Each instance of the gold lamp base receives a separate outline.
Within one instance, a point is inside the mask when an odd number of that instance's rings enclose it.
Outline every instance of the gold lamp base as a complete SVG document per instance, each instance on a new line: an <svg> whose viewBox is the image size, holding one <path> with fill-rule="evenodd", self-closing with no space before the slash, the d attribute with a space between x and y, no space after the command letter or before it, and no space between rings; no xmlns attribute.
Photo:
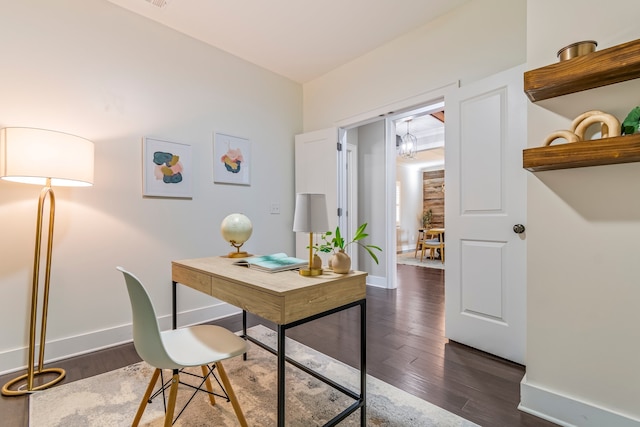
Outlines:
<svg viewBox="0 0 640 427"><path fill-rule="evenodd" d="M32 386L29 389L29 378L30 374L29 372L15 378L4 385L2 389L2 395L9 396L16 396L28 394L37 391L45 389L54 385L61 381L65 377L66 373L64 369L60 368L46 368L33 373L31 379ZM54 378L45 383L33 386L33 380L39 376L44 376L47 375L55 375ZM25 380L25 384L13 389L11 387Z"/></svg>
<svg viewBox="0 0 640 427"><path fill-rule="evenodd" d="M299 274L302 276L318 276L323 274L323 269L321 268L307 268L303 269L299 269Z"/></svg>

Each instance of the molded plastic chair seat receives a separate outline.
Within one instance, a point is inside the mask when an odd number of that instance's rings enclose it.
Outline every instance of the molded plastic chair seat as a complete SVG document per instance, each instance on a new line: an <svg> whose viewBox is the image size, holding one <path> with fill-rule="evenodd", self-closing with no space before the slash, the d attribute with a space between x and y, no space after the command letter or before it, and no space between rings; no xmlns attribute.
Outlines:
<svg viewBox="0 0 640 427"><path fill-rule="evenodd" d="M206 386L206 390L199 387L189 386L195 389L194 394L199 391L208 392L211 404L216 405L210 377L216 375L212 372L217 369L222 382L224 395L217 395L230 401L241 426L248 426L221 361L244 354L248 350L246 341L223 327L212 325L200 325L165 331L160 331L156 314L149 296L139 279L121 267L117 267L124 275L131 303L133 318L133 339L136 350L142 359L150 365L156 368L140 404L132 425L134 427L138 425L143 414L162 369L170 369L174 372L171 381L160 385L162 394L170 386L169 398L166 410L164 426L169 427L175 422L173 417L180 378L180 370L186 367L201 367L203 382ZM178 418L186 407L178 413Z"/></svg>
<svg viewBox="0 0 640 427"><path fill-rule="evenodd" d="M211 325L198 325L185 328L164 331L160 333L169 357L174 363L170 366L155 366L164 369L199 366L241 355L247 351L246 341L222 327Z"/></svg>

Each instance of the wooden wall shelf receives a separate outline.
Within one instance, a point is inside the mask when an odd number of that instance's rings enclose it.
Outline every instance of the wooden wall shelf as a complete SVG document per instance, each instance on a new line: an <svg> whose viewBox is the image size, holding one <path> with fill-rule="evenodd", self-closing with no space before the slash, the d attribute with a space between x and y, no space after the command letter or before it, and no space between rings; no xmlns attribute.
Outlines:
<svg viewBox="0 0 640 427"><path fill-rule="evenodd" d="M532 103L573 93L640 78L640 39L526 72L524 76L524 90ZM532 148L523 150L523 168L532 172L634 162L640 162L640 134L631 135Z"/></svg>
<svg viewBox="0 0 640 427"><path fill-rule="evenodd" d="M535 102L568 94L635 79L640 77L640 39L629 42L540 68L525 72L524 77L524 90L531 101Z"/></svg>
<svg viewBox="0 0 640 427"><path fill-rule="evenodd" d="M593 140L531 148L523 150L523 168L532 172L571 168L635 162L640 161L640 134Z"/></svg>

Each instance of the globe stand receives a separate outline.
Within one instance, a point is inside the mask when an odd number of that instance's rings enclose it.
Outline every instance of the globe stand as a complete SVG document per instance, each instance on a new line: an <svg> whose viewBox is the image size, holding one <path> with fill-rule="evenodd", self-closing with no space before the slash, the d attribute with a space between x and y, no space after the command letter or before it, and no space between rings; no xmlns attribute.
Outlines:
<svg viewBox="0 0 640 427"><path fill-rule="evenodd" d="M229 243L237 250L234 252L230 252L228 255L229 258L242 258L251 256L253 255L249 254L245 251L240 251L241 246L242 247L243 243L238 244L234 241L233 240Z"/></svg>

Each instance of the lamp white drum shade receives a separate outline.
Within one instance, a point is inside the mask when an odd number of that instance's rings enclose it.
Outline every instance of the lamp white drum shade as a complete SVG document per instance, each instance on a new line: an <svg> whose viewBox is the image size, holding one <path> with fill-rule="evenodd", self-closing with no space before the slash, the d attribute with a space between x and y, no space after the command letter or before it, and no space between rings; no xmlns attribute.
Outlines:
<svg viewBox="0 0 640 427"><path fill-rule="evenodd" d="M329 229L325 194L309 193L298 193L296 196L296 201L293 228L293 232L300 232L323 233Z"/></svg>
<svg viewBox="0 0 640 427"><path fill-rule="evenodd" d="M16 127L0 129L0 178L11 181L33 184L45 185L49 177L53 186L89 186L93 185L94 165L94 146L93 142L80 137L65 133L42 129Z"/></svg>

